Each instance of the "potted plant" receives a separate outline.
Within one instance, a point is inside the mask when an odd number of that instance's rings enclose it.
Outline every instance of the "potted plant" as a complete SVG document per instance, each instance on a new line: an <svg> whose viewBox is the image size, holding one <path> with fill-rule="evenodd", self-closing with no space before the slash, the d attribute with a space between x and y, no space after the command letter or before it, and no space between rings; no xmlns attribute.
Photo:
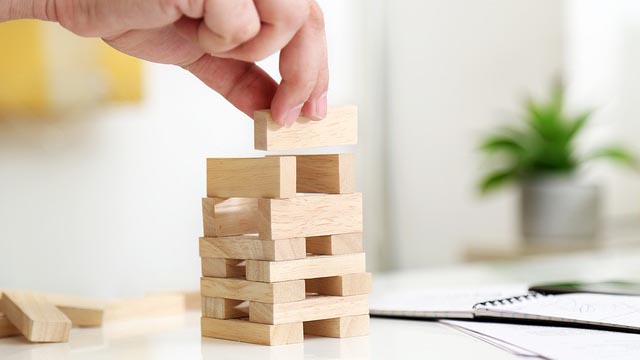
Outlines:
<svg viewBox="0 0 640 360"><path fill-rule="evenodd" d="M591 242L597 238L600 222L601 190L599 186L585 182L578 174L583 165L597 159L609 159L636 169L638 163L633 155L621 146L607 146L580 155L576 150L576 140L583 130L591 115L590 110L572 116L565 111L564 89L560 82L553 86L549 101L541 101L529 98L526 102L523 120L519 126L505 126L488 135L479 148L488 158L491 168L480 181L481 192L486 194L513 182L518 183L521 191L520 206L521 233L529 245L572 245L578 242Z"/></svg>

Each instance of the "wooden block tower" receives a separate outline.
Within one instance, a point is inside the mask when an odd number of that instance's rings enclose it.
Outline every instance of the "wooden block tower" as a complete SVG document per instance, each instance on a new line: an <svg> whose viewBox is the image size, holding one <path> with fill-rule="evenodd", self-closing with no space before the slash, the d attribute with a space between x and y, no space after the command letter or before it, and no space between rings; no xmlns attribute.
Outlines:
<svg viewBox="0 0 640 360"><path fill-rule="evenodd" d="M355 192L354 154L343 154L269 156L257 158L216 158L207 160L207 197L202 200L204 229L204 237L200 238L199 249L202 265L201 291L202 299L202 319L201 328L203 336L268 345L277 345L303 342L303 333L334 338L367 335L369 328L368 294L371 287L371 274L366 272L362 240L362 195ZM286 150L357 143L357 109L353 107L331 108L323 121L313 121L301 116L291 127L281 127L272 121L269 111L258 111L255 115L255 148L262 150Z"/></svg>

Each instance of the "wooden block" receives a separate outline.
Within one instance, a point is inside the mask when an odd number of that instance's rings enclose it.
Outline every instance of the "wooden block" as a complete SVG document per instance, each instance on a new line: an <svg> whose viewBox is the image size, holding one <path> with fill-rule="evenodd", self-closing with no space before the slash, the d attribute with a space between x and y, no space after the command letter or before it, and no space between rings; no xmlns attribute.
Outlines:
<svg viewBox="0 0 640 360"><path fill-rule="evenodd" d="M206 277L233 278L244 277L246 273L244 260L236 259L210 258L201 258L202 270L202 275Z"/></svg>
<svg viewBox="0 0 640 360"><path fill-rule="evenodd" d="M306 243L305 238L299 238L276 240L260 240L257 235L246 235L242 236L218 237L206 237L200 238L199 251L201 257L212 258L246 259L265 260L287 260L304 258L306 255Z"/></svg>
<svg viewBox="0 0 640 360"><path fill-rule="evenodd" d="M320 121L313 121L303 116L299 117L295 123L290 126L281 126L273 121L269 110L262 110L254 112L254 145L257 150L285 150L316 147L357 144L358 135L357 124L357 108L353 106L329 108L326 118Z"/></svg>
<svg viewBox="0 0 640 360"><path fill-rule="evenodd" d="M304 280L298 280L275 283L267 283L250 281L242 279L216 278L203 277L201 280L201 296L240 300L257 301L267 303L281 303L301 300L305 298L305 285Z"/></svg>
<svg viewBox="0 0 640 360"><path fill-rule="evenodd" d="M347 337L364 336L369 334L369 315L357 315L353 316L344 317L322 320L310 321L303 324L305 334L327 337L342 338Z"/></svg>
<svg viewBox="0 0 640 360"><path fill-rule="evenodd" d="M276 262L272 261L247 260L246 265L246 274L247 280L271 283L290 280L320 278L341 275L365 272L366 265L364 252L356 254L337 255L327 256L312 256L302 259Z"/></svg>
<svg viewBox="0 0 640 360"><path fill-rule="evenodd" d="M357 274L352 274L337 276L323 278L309 279L305 281L306 289L306 293L315 293L323 295L348 296L366 294L371 293L371 285L372 279L370 273L355 273Z"/></svg>
<svg viewBox="0 0 640 360"><path fill-rule="evenodd" d="M340 194L351 193L355 192L355 158L353 154L346 153L342 154L316 155L296 155L297 169L297 193L317 193Z"/></svg>
<svg viewBox="0 0 640 360"><path fill-rule="evenodd" d="M20 330L17 329L6 316L2 313L0 313L0 338L8 337L18 335L20 334Z"/></svg>
<svg viewBox="0 0 640 360"><path fill-rule="evenodd" d="M352 233L348 234L342 234L308 237L306 239L306 248L307 252L319 255L334 255L356 253L363 252L363 248L362 233Z"/></svg>
<svg viewBox="0 0 640 360"><path fill-rule="evenodd" d="M106 301L102 299L76 296L72 296L60 294L44 294L47 301L53 304L71 320L73 326L82 327L97 327L102 325L105 310L107 303Z"/></svg>
<svg viewBox="0 0 640 360"><path fill-rule="evenodd" d="M224 198L233 197L264 198L287 198L296 196L296 160L294 156L281 156L277 157L243 158L213 158L207 159L207 196Z"/></svg>
<svg viewBox="0 0 640 360"><path fill-rule="evenodd" d="M222 298L202 297L202 316L211 318L222 319L243 318L248 316L248 303L244 301L240 300L226 299Z"/></svg>
<svg viewBox="0 0 640 360"><path fill-rule="evenodd" d="M209 237L216 237L257 233L258 201L254 198L202 198L204 236Z"/></svg>
<svg viewBox="0 0 640 360"><path fill-rule="evenodd" d="M344 297L330 296L315 296L307 297L305 300L287 303L275 304L270 304L258 302L250 302L249 310L251 322L267 324L279 324L310 321L340 317L368 314L369 309L368 302L368 295L345 296Z"/></svg>
<svg viewBox="0 0 640 360"><path fill-rule="evenodd" d="M107 305L104 316L104 321L108 322L126 320L138 318L160 317L167 316L172 316L184 314L186 310L185 305L185 299L183 294L171 293L164 294L148 295L143 297L118 299L110 301Z"/></svg>
<svg viewBox="0 0 640 360"><path fill-rule="evenodd" d="M4 291L0 303L0 309L11 322L29 341L36 342L67 342L68 340L71 327L71 322L67 316L59 310L43 296L35 293L16 291Z"/></svg>
<svg viewBox="0 0 640 360"><path fill-rule="evenodd" d="M277 325L268 325L249 322L245 319L235 319L223 320L203 317L201 320L201 330L203 336L250 343L266 345L281 345L299 343L303 342L304 338L303 331L303 326L301 322L296 323Z"/></svg>
<svg viewBox="0 0 640 360"><path fill-rule="evenodd" d="M357 193L353 194L329 195L314 195L304 196L288 199L258 199L259 210L258 225L260 238L265 240L301 237L308 237L324 235L362 232L362 194Z"/></svg>
<svg viewBox="0 0 640 360"><path fill-rule="evenodd" d="M154 291L146 292L145 296L170 295L175 295L182 296L184 300L185 310L201 310L201 296L199 290L164 290L162 291Z"/></svg>

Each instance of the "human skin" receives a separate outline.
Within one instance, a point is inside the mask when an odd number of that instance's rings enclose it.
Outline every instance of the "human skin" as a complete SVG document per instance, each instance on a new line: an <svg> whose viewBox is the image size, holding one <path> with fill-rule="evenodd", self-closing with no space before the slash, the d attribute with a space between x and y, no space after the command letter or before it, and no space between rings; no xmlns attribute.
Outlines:
<svg viewBox="0 0 640 360"><path fill-rule="evenodd" d="M190 72L250 117L255 110L270 108L275 121L283 125L291 125L301 112L310 119L319 120L326 116L327 106L328 72L323 13L314 0L0 0L0 21L31 18L57 22L75 34L86 37L99 37L115 49L138 58L158 63L178 65ZM279 69L282 78L280 85L254 63L280 51Z"/></svg>

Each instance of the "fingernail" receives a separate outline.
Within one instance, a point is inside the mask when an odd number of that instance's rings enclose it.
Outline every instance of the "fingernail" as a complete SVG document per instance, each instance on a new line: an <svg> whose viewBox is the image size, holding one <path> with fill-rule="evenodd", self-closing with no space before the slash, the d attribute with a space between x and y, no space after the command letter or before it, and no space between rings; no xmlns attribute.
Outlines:
<svg viewBox="0 0 640 360"><path fill-rule="evenodd" d="M286 115L284 119L284 124L288 126L292 125L297 119L299 115L304 104L299 104L299 105L291 109Z"/></svg>
<svg viewBox="0 0 640 360"><path fill-rule="evenodd" d="M315 112L316 116L320 119L323 119L327 114L327 92L326 92L322 94L318 100L316 100Z"/></svg>

